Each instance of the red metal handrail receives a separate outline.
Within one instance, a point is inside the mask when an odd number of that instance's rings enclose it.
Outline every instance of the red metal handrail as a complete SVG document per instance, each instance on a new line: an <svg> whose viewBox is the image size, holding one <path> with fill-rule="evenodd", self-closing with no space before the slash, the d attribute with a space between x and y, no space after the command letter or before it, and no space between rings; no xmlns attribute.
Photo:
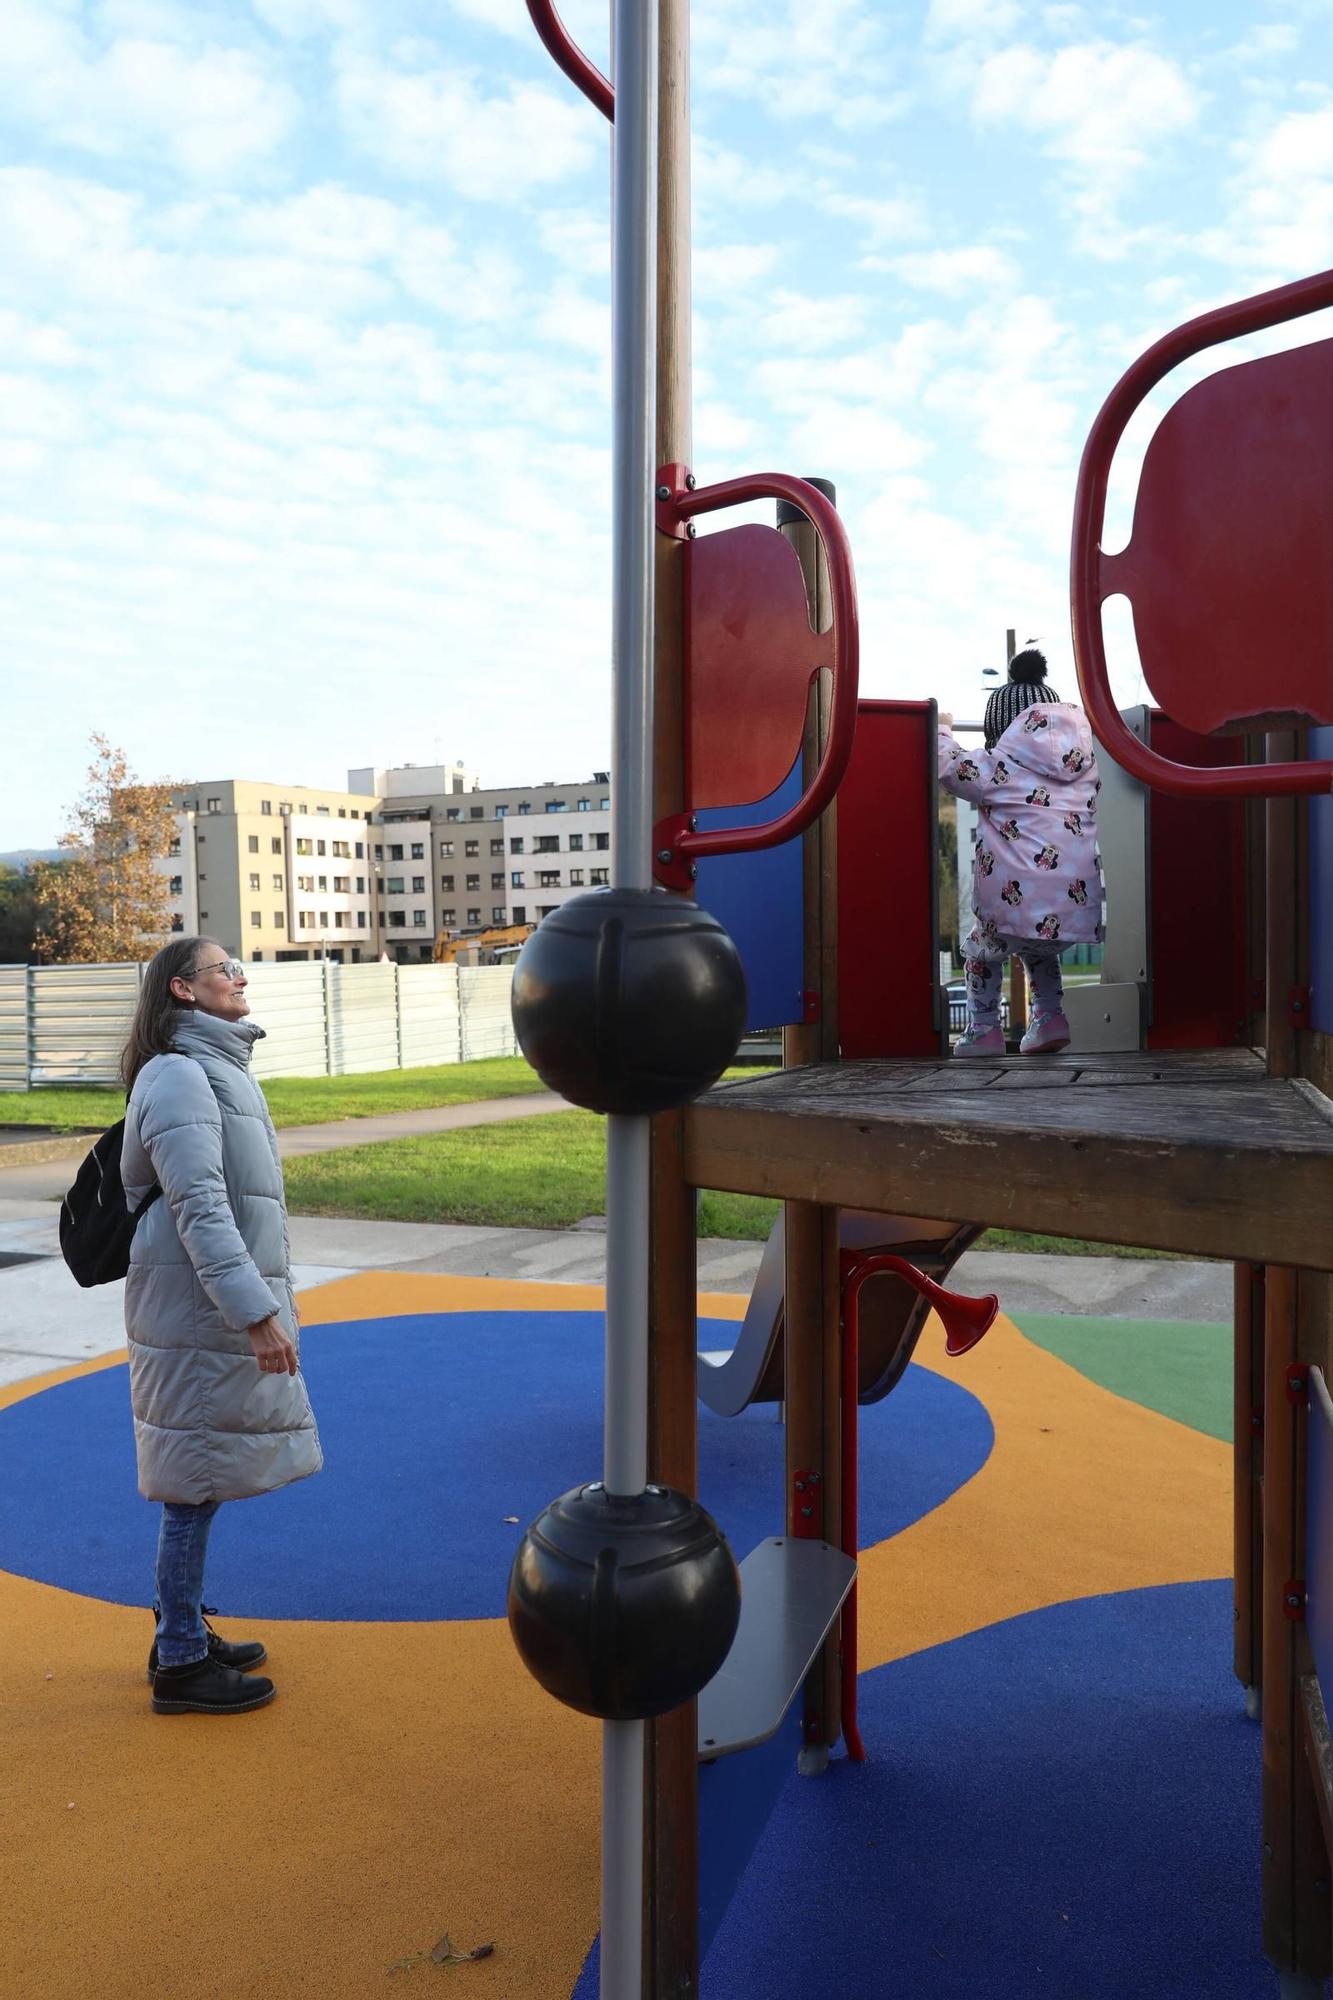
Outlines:
<svg viewBox="0 0 1333 2000"><path fill-rule="evenodd" d="M1219 767L1187 767L1157 755L1133 734L1119 714L1110 687L1100 613L1103 600L1117 591L1117 556L1104 556L1100 546L1111 463L1128 421L1154 386L1175 366L1210 346L1303 316L1333 304L1333 271L1328 271L1203 314L1169 333L1140 356L1112 391L1095 420L1082 456L1075 500L1071 561L1071 612L1075 663L1082 698L1092 729L1119 765L1147 786L1184 796L1271 796L1327 792L1333 785L1333 763L1315 761Z"/></svg>
<svg viewBox="0 0 1333 2000"><path fill-rule="evenodd" d="M764 498L786 500L807 516L820 536L826 554L833 607L832 644L833 686L828 736L815 774L799 801L778 817L751 827L697 829L691 811L670 815L656 824L653 837L656 879L671 887L688 887L693 862L702 857L756 851L781 844L805 830L830 803L850 761L856 725L859 674L859 630L854 565L845 525L829 499L808 481L778 472L744 475L706 487L690 488L684 468L672 466L659 471L658 526L664 533L680 533L693 517Z"/></svg>
<svg viewBox="0 0 1333 2000"><path fill-rule="evenodd" d="M608 119L614 121L614 89L610 82L583 53L573 41L558 14L552 0L527 0L529 14L543 43L559 67Z"/></svg>

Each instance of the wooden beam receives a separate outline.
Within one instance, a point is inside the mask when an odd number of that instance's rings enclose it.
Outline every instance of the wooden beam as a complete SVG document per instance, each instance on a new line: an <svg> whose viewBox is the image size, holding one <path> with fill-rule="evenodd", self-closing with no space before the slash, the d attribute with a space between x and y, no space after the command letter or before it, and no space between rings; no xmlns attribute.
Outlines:
<svg viewBox="0 0 1333 2000"><path fill-rule="evenodd" d="M1234 1266L1234 1420L1233 1424L1234 1610L1234 1672L1247 1690L1258 1690L1262 1674L1262 1435L1264 1376L1264 1267L1240 1262Z"/></svg>

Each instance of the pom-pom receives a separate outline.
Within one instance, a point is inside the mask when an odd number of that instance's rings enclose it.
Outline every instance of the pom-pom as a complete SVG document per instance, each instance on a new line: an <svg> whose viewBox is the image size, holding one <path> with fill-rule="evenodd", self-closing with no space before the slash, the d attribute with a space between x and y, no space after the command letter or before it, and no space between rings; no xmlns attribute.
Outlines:
<svg viewBox="0 0 1333 2000"><path fill-rule="evenodd" d="M1045 656L1035 647L1028 647L1015 654L1009 663L1008 674L1011 682L1027 685L1040 685L1044 683L1047 664Z"/></svg>

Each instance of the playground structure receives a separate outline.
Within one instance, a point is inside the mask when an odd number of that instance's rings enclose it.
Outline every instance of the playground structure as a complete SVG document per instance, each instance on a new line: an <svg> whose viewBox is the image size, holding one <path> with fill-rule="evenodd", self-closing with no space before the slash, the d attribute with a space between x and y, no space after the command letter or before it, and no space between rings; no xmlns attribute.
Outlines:
<svg viewBox="0 0 1333 2000"><path fill-rule="evenodd" d="M432 954L434 964L464 962L479 964L492 964L504 962L519 950L536 926L526 924L506 926L492 926L476 932L442 932L437 940Z"/></svg>
<svg viewBox="0 0 1333 2000"><path fill-rule="evenodd" d="M1118 959L1109 939L1105 985L1134 988L1128 1045L951 1068L936 960L934 704L859 701L851 560L829 489L772 473L699 488L690 469L687 0L617 8L615 91L570 44L548 0L528 0L533 19L564 69L616 124L617 550L651 548L636 580L638 624L617 622L619 683L652 639L634 728L617 737L617 813L637 810L621 763L638 763L657 883L696 895L737 941L750 989L750 1026L784 1026L784 1070L657 1110L647 1144L651 1229L608 1285L608 1494L633 1499L644 1482L694 1493L696 1395L718 1409L780 1399L786 1439L785 1521L743 1565L739 1631L722 1673L672 1706L594 1709L608 1718L602 1994L620 2000L692 1994L720 1897L708 1815L757 1823L796 1718L802 1769L817 1773L841 1734L854 1757L855 1410L900 1379L922 1318L919 1278L941 1277L978 1229L991 1223L1230 1260L1235 1264L1235 1668L1263 1728L1262 1870L1265 1948L1290 1999L1314 1995L1329 1971L1333 1758L1322 1692L1333 1672L1333 1415L1325 1380L1333 1359L1333 604L1328 559L1333 342L1227 367L1181 397L1158 430L1143 467L1130 545L1115 557L1100 550L1107 478L1124 425L1147 391L1190 354L1333 304L1333 273L1204 316L1161 341L1128 372L1093 426L1074 503L1073 622L1080 691L1104 756L1119 765L1142 832L1123 860L1141 887ZM700 1187L779 1196L785 1211L735 1350L695 1353L694 1200ZM1101 634L1101 602L1116 591L1130 596L1145 677L1160 708L1127 721L1111 701ZM647 1397L644 1465L616 1483L611 1446L628 1379ZM779 523L693 535L700 515L766 495L779 501ZM651 462L628 455L636 382L655 416ZM1217 944L1204 999L1190 969L1215 919ZM646 1316L641 1376L622 1372ZM629 1209L608 1206L612 1253ZM989 1301L956 1338L980 1337Z"/></svg>

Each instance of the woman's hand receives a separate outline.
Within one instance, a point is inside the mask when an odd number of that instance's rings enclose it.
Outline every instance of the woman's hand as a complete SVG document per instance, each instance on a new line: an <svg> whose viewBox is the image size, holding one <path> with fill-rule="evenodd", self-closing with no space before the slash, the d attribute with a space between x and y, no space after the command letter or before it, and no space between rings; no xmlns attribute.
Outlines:
<svg viewBox="0 0 1333 2000"><path fill-rule="evenodd" d="M247 1328L247 1334L261 1372L296 1374L298 1365L295 1347L284 1331L278 1319L271 1315Z"/></svg>

